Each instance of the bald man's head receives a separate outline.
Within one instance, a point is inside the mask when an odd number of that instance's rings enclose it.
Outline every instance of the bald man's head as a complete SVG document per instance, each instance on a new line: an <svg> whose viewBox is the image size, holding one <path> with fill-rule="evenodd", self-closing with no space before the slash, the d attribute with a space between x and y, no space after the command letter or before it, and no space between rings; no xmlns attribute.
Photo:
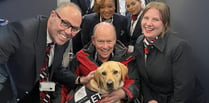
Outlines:
<svg viewBox="0 0 209 103"><path fill-rule="evenodd" d="M105 22L101 22L96 25L95 26L93 32L93 36L96 37L98 33L99 32L103 33L105 35L107 33L109 33L114 36L115 40L116 38L116 33L115 28L111 23Z"/></svg>

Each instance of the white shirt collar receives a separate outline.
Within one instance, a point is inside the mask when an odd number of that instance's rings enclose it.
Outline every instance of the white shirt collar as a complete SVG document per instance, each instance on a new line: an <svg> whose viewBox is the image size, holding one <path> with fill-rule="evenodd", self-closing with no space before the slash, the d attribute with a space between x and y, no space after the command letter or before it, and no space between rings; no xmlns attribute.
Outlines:
<svg viewBox="0 0 209 103"><path fill-rule="evenodd" d="M50 43L52 43L53 42L48 32L48 29L47 32L47 44Z"/></svg>

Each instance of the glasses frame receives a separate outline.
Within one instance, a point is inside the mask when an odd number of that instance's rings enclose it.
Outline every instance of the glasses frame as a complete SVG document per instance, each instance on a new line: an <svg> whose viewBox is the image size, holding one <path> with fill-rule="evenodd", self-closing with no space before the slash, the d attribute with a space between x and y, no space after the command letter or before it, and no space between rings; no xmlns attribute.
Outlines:
<svg viewBox="0 0 209 103"><path fill-rule="evenodd" d="M82 29L80 27L76 27L71 24L70 22L63 19L61 17L56 10L55 13L57 16L61 21L60 26L66 29L67 29L71 28L71 32L76 33L77 33Z"/></svg>

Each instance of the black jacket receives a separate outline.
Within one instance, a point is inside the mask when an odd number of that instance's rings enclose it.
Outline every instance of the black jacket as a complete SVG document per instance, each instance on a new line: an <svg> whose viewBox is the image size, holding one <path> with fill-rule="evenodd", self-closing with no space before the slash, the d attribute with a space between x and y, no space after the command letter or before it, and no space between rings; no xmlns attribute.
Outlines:
<svg viewBox="0 0 209 103"><path fill-rule="evenodd" d="M1 66L0 67L0 71L5 70L3 71L7 71L7 80L9 81L4 83L0 82L0 85L4 85L2 89L0 89L0 94L5 90L5 94L1 95L0 96L0 99L2 103L4 103L3 98L7 97L11 97L11 95L14 95L15 100L19 100L25 98L25 97L30 98L31 103L37 103L39 102L39 98L38 83L40 76L40 71L45 55L45 51L47 36L47 23L48 17L39 16L36 18L34 18L18 22L12 22L10 23L6 26L0 28L0 62ZM63 54L68 44L68 43L65 44L61 46L55 44L54 58L52 66L50 68L50 80L52 80L54 75L54 72L61 66ZM72 75L68 78L71 80L66 83L67 84L73 87L76 76ZM12 83L8 86L12 86L13 88L12 90L7 88L8 83ZM30 95L32 91L35 91L36 97L35 95L27 97ZM33 88L36 87L36 90Z"/></svg>
<svg viewBox="0 0 209 103"><path fill-rule="evenodd" d="M147 55L147 59L145 64L144 50L144 46L143 41L144 37L143 35L138 38L135 48L136 48L137 57L137 64L139 71L139 72L141 79L141 88L142 94L144 101L143 103L147 103L150 100L156 100L160 103L197 103L196 101L192 99L197 98L199 97L195 96L194 96L196 91L197 85L199 85L193 71L193 67L192 62L193 57L191 48L188 43L184 40L179 38L172 34L167 33L163 38L159 37L155 43L154 41L153 48L150 49L150 53ZM200 103L201 103L200 99L200 101L197 102ZM202 102L203 103L207 103L206 102Z"/></svg>

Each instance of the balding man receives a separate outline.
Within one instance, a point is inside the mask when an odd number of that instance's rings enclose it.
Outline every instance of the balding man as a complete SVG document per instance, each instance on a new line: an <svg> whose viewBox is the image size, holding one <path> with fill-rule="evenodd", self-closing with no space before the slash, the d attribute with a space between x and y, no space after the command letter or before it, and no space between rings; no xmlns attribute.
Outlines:
<svg viewBox="0 0 209 103"><path fill-rule="evenodd" d="M124 64L129 68L128 72L129 72L129 76L126 77L125 84L122 88L115 91L109 94L104 94L103 97L107 97L101 101L104 101L102 102L114 103L119 100L122 100L126 102L129 102L133 100L137 97L139 92L137 87L135 84L137 81L138 83L137 78L132 78L133 77L137 77L137 72L135 68L133 68L135 59L133 58L132 54L127 53L127 48L120 42L116 40L116 32L114 26L110 23L104 22L100 22L94 27L93 34L91 38L91 43L89 44L77 53L75 58L71 61L69 66L71 71L73 72L79 76L87 76L90 72L95 70L103 63L110 60L113 61L118 61ZM131 78L136 80L135 82L129 78L130 75ZM86 101L89 99L85 99ZM88 97L83 97L86 98Z"/></svg>

